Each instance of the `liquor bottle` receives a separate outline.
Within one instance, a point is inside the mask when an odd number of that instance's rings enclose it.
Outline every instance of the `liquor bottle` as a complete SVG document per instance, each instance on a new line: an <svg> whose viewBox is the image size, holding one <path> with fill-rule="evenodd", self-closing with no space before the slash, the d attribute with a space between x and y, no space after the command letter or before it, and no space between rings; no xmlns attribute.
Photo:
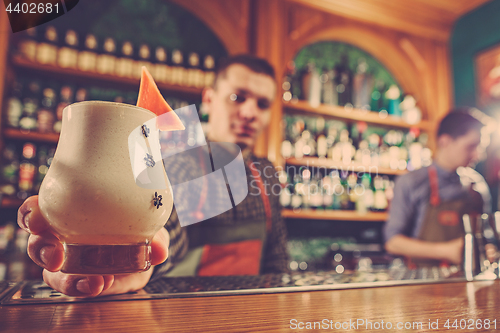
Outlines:
<svg viewBox="0 0 500 333"><path fill-rule="evenodd" d="M17 194L18 198L23 200L27 198L32 192L35 178L36 168L35 163L34 165L36 154L36 148L34 144L30 143L26 143L23 145L22 154L23 160L21 161L19 171L19 181L18 186L19 190Z"/></svg>
<svg viewBox="0 0 500 333"><path fill-rule="evenodd" d="M319 170L316 170L311 180L309 187L310 205L312 209L323 209L323 193L322 180L322 176Z"/></svg>
<svg viewBox="0 0 500 333"><path fill-rule="evenodd" d="M28 60L33 62L36 60L38 43L38 31L36 27L26 29L26 33L23 39L19 41L17 47L19 52L22 56Z"/></svg>
<svg viewBox="0 0 500 333"><path fill-rule="evenodd" d="M348 183L347 176L342 172L340 180L340 183L342 190L340 193L340 209L343 210L350 210L351 203L349 193L350 195L350 191Z"/></svg>
<svg viewBox="0 0 500 333"><path fill-rule="evenodd" d="M132 77L132 74L134 63L133 57L134 53L134 47L130 41L125 41L122 45L121 49L120 58L117 59L115 65L115 75L122 77Z"/></svg>
<svg viewBox="0 0 500 333"><path fill-rule="evenodd" d="M300 74L301 94L300 99L305 100L309 100L311 92L310 90L311 86L311 82L312 78L314 65L312 63L308 63L306 67L301 70Z"/></svg>
<svg viewBox="0 0 500 333"><path fill-rule="evenodd" d="M56 98L56 91L52 88L48 87L43 89L41 106L37 113L37 126L38 132L45 133L49 133L53 131L55 112L54 113Z"/></svg>
<svg viewBox="0 0 500 333"><path fill-rule="evenodd" d="M62 117L64 108L70 104L71 104L72 99L73 95L73 91L72 87L68 85L65 85L61 87L60 93L60 97L58 105L57 104L55 115L56 115L53 130L56 133L60 133L61 128L62 124Z"/></svg>
<svg viewBox="0 0 500 333"><path fill-rule="evenodd" d="M200 67L200 58L198 54L194 52L190 54L188 59L190 68L188 70L188 81L192 87L203 88L205 83L205 79L204 74Z"/></svg>
<svg viewBox="0 0 500 333"><path fill-rule="evenodd" d="M204 58L203 66L204 70L204 83L205 87L212 87L215 79L215 61L213 57L214 56L208 55Z"/></svg>
<svg viewBox="0 0 500 333"><path fill-rule="evenodd" d="M182 52L177 49L172 52L171 62L172 64L172 71L171 84L182 85L185 83L186 74L186 70L183 66L184 60Z"/></svg>
<svg viewBox="0 0 500 333"><path fill-rule="evenodd" d="M318 70L315 66L314 63L311 63L311 71L309 92L309 96L308 101L311 106L316 107L320 105L321 99L322 84L320 80L320 75Z"/></svg>
<svg viewBox="0 0 500 333"><path fill-rule="evenodd" d="M377 112L381 110L385 107L385 100L384 93L386 89L384 81L376 79L374 82L374 86L371 95L370 109L373 111L377 111Z"/></svg>
<svg viewBox="0 0 500 333"><path fill-rule="evenodd" d="M299 172L298 172L294 175L293 180L293 193L291 199L291 208L294 209L298 209L302 207L302 203L303 201L301 193L303 185L301 176Z"/></svg>
<svg viewBox="0 0 500 333"><path fill-rule="evenodd" d="M98 41L95 35L91 34L87 34L85 39L84 46L84 50L80 51L78 55L78 69L82 71L88 71L92 72L96 70L97 60Z"/></svg>
<svg viewBox="0 0 500 333"><path fill-rule="evenodd" d="M78 62L78 37L77 33L73 30L67 30L64 41L64 45L58 51L58 63L59 67L66 68L71 68L76 69Z"/></svg>
<svg viewBox="0 0 500 333"><path fill-rule="evenodd" d="M315 156L316 154L316 143L314 140L310 131L306 129L302 133L301 138L304 145L302 149L302 151L303 155L308 156Z"/></svg>
<svg viewBox="0 0 500 333"><path fill-rule="evenodd" d="M387 110L389 114L394 116L401 117L402 113L399 107L400 102L400 95L401 93L399 88L394 84L389 87L389 88L385 94L385 98L387 99L388 103L388 110Z"/></svg>
<svg viewBox="0 0 500 333"><path fill-rule="evenodd" d="M329 175L327 171L321 181L322 190L323 204L324 209L334 209L333 205L334 201L334 189L333 176L331 172Z"/></svg>
<svg viewBox="0 0 500 333"><path fill-rule="evenodd" d="M333 148L337 139L337 129L335 125L332 121L329 121L327 125L327 135L326 139L327 145L327 156L329 159L333 159L333 155L334 151Z"/></svg>
<svg viewBox="0 0 500 333"><path fill-rule="evenodd" d="M384 179L380 176L376 175L378 176L375 176L373 181L374 185L374 202L372 210L381 212L386 210L388 205L387 198L384 190Z"/></svg>
<svg viewBox="0 0 500 333"><path fill-rule="evenodd" d="M18 147L13 143L7 143L4 147L2 153L1 165L0 174L0 193L10 196L14 196L17 192L19 169L19 158Z"/></svg>
<svg viewBox="0 0 500 333"><path fill-rule="evenodd" d="M294 157L297 159L301 159L304 155L304 147L306 143L305 142L301 134L303 133L305 126L305 122L300 118L295 121L295 122L292 127L293 131L292 130L293 136L292 141L294 145L293 152L294 150Z"/></svg>
<svg viewBox="0 0 500 333"><path fill-rule="evenodd" d="M357 182L358 182L358 178L356 173L352 172L347 178L347 182L349 199L348 209L351 210L355 210L356 208L356 204L360 197L362 191L360 191L360 187Z"/></svg>
<svg viewBox="0 0 500 333"><path fill-rule="evenodd" d="M40 86L37 80L33 80L28 83L28 87L26 95L23 99L23 113L19 123L21 129L26 130L32 130L36 129L37 122L36 115L39 106L40 90Z"/></svg>
<svg viewBox="0 0 500 333"><path fill-rule="evenodd" d="M333 196L332 209L336 210L340 210L342 207L341 200L342 202L342 196L344 193L344 188L338 170L333 170L330 172L330 176L332 180L332 186Z"/></svg>
<svg viewBox="0 0 500 333"><path fill-rule="evenodd" d="M88 90L85 88L78 88L80 89L76 90L75 97L75 102L79 102L86 101L88 98Z"/></svg>
<svg viewBox="0 0 500 333"><path fill-rule="evenodd" d="M45 31L44 37L44 41L38 44L36 54L36 58L39 63L47 65L51 65L55 66L57 65L58 43L58 32L54 26L48 26Z"/></svg>
<svg viewBox="0 0 500 333"><path fill-rule="evenodd" d="M149 46L145 44L143 44L139 47L137 61L134 62L133 77L139 79L140 79L142 71L142 67L144 66L149 70L147 71L153 72L153 67L151 61L151 50Z"/></svg>
<svg viewBox="0 0 500 333"><path fill-rule="evenodd" d="M316 147L317 147L316 151L316 155L320 158L326 158L326 157L328 153L328 143L327 138L325 135L325 119L320 116L316 118Z"/></svg>
<svg viewBox="0 0 500 333"><path fill-rule="evenodd" d="M355 161L359 164L365 166L370 166L372 165L371 160L371 153L369 149L369 145L367 140L361 140L359 144L358 148L356 151L355 157Z"/></svg>
<svg viewBox="0 0 500 333"><path fill-rule="evenodd" d="M34 193L38 193L42 182L49 168L48 160L49 156L48 157L49 150L48 152L48 147L44 145L44 146L39 147L37 155L37 163L38 167L36 176L34 181L33 192Z"/></svg>
<svg viewBox="0 0 500 333"><path fill-rule="evenodd" d="M311 207L311 172L309 169L305 168L304 170L303 168L301 175L302 183L299 183L298 190L299 193L302 197L302 208L307 209Z"/></svg>
<svg viewBox="0 0 500 333"><path fill-rule="evenodd" d="M357 203L356 210L360 213L365 213L370 210L371 210L374 204L374 194L373 189L371 183L371 175L368 173L364 173L361 180L361 184L363 189L363 193Z"/></svg>
<svg viewBox="0 0 500 333"><path fill-rule="evenodd" d="M347 55L344 54L341 61L335 69L337 74L336 80L338 96L338 104L342 106L347 106L352 105L352 71L350 70Z"/></svg>
<svg viewBox="0 0 500 333"><path fill-rule="evenodd" d="M19 122L22 115L23 110L23 106L21 101L23 86L20 80L14 80L11 91L10 96L7 102L7 111L6 113L7 117L6 122L8 127L17 128L19 127Z"/></svg>
<svg viewBox="0 0 500 333"><path fill-rule="evenodd" d="M322 103L328 105L338 105L338 95L337 88L335 80L336 80L336 73L334 69L330 69L328 70L324 70L322 76Z"/></svg>
<svg viewBox="0 0 500 333"><path fill-rule="evenodd" d="M285 208L289 207L291 205L291 201L292 197L289 187L291 184L290 178L286 171L282 170L280 170L278 178L281 185L280 199L280 204Z"/></svg>
<svg viewBox="0 0 500 333"><path fill-rule="evenodd" d="M353 78L353 104L355 108L370 110L371 94L373 87L373 77L367 73L368 67L366 60L362 58L358 59L358 65L356 71L356 73Z"/></svg>
<svg viewBox="0 0 500 333"><path fill-rule="evenodd" d="M114 39L109 37L104 40L102 48L104 52L97 56L96 69L98 73L103 74L107 74L111 75L114 74L115 66L117 59L115 55L116 53L116 43Z"/></svg>
<svg viewBox="0 0 500 333"><path fill-rule="evenodd" d="M338 145L341 153L341 160L344 165L348 165L351 164L353 158L355 153L355 149L349 137L349 132L346 128L340 132L340 136Z"/></svg>
<svg viewBox="0 0 500 333"><path fill-rule="evenodd" d="M158 46L155 50L155 79L159 82L163 83L167 83L168 82L171 75L171 67L166 64L167 60L167 53L164 47Z"/></svg>

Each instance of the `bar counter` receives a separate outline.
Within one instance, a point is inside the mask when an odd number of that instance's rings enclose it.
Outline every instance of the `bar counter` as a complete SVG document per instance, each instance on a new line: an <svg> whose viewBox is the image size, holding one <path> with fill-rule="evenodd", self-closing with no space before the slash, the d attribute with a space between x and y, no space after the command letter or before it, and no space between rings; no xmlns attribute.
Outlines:
<svg viewBox="0 0 500 333"><path fill-rule="evenodd" d="M379 332L387 331L390 322L394 331L455 331L486 332L500 330L500 281L480 281L338 290L207 297L73 303L17 305L4 305L0 307L0 332L9 332L150 332L273 332L308 331L354 331ZM487 320L491 321L489 329L484 327ZM416 322L422 323L422 327L414 326ZM449 318L449 329L444 326Z"/></svg>

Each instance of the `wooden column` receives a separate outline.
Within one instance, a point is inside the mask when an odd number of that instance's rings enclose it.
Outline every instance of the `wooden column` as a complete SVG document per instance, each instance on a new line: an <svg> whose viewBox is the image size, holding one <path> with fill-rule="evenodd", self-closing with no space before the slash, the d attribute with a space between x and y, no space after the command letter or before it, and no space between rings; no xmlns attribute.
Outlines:
<svg viewBox="0 0 500 333"><path fill-rule="evenodd" d="M254 152L259 156L264 156L270 159L276 165L281 163L280 145L282 140L281 135L282 135L280 126L282 117L281 83L284 71L284 45L286 42L285 36L286 18L286 3L282 0L255 0L255 54L268 60L275 69L277 85L276 100L272 107L271 121L268 128L259 139Z"/></svg>

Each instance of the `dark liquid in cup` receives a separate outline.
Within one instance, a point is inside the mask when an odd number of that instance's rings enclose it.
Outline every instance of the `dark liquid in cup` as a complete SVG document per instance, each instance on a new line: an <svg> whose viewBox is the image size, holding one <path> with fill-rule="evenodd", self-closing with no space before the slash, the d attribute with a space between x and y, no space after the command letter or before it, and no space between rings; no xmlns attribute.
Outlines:
<svg viewBox="0 0 500 333"><path fill-rule="evenodd" d="M70 274L97 274L101 275L122 274L134 273L148 270L151 265L150 259L151 249L150 245L143 244L131 245L91 245L65 244L65 260L61 271Z"/></svg>

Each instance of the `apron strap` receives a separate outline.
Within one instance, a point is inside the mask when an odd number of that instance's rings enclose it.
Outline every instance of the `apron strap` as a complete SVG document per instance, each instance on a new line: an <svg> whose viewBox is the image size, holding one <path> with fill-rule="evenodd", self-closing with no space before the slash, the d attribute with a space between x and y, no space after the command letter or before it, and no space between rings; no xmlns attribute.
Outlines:
<svg viewBox="0 0 500 333"><path fill-rule="evenodd" d="M265 195L265 190L263 182L258 170L255 166L253 162L250 162L250 163L249 167L255 180L256 180L259 187L261 196L264 206L266 217L266 228L267 232L271 232L272 222L272 216L271 207L268 196Z"/></svg>
<svg viewBox="0 0 500 333"><path fill-rule="evenodd" d="M430 165L428 169L431 193L430 198L430 204L434 206L438 206L440 204L439 189L438 179L436 167L434 165Z"/></svg>
<svg viewBox="0 0 500 333"><path fill-rule="evenodd" d="M202 177L202 187L199 200L196 211L192 213L194 217L201 221L203 219L204 215L202 211L202 209L206 201L208 190L208 184L207 179L206 177ZM203 158L201 150L198 150L199 159L200 161L202 170L206 171L206 167L204 158Z"/></svg>

